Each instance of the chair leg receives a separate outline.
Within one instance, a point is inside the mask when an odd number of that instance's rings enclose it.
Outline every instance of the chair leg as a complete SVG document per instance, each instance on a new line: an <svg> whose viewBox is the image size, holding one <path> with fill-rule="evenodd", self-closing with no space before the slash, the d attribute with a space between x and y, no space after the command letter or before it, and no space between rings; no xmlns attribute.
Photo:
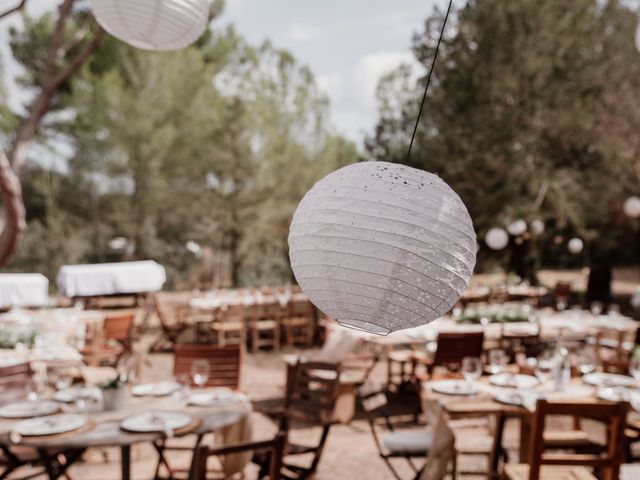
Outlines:
<svg viewBox="0 0 640 480"><path fill-rule="evenodd" d="M324 425L323 429L319 444L315 452L313 460L310 467L310 473L314 473L320 460L330 429L331 425Z"/></svg>
<svg viewBox="0 0 640 480"><path fill-rule="evenodd" d="M457 474L457 451L454 449L452 453L451 468L451 478L452 480L456 480Z"/></svg>

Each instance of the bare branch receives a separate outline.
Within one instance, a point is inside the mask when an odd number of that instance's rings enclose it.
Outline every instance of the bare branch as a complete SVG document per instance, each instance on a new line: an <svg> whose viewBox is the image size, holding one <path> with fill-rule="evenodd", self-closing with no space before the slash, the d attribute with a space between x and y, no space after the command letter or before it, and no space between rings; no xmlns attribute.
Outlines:
<svg viewBox="0 0 640 480"><path fill-rule="evenodd" d="M104 33L103 29L97 26L97 30L91 42L86 45L66 68L55 76L52 83L56 88L63 82L79 70L79 69L93 52L97 50L101 43Z"/></svg>
<svg viewBox="0 0 640 480"><path fill-rule="evenodd" d="M59 7L59 13L50 42L46 65L43 76L45 83L49 77L50 78L54 76L57 69L57 64L64 52L61 51L61 49L64 39L66 21L72 10L75 0L65 0Z"/></svg>
<svg viewBox="0 0 640 480"><path fill-rule="evenodd" d="M11 14L21 10L26 6L27 0L21 0L17 5L3 12L0 12L0 19L1 19Z"/></svg>

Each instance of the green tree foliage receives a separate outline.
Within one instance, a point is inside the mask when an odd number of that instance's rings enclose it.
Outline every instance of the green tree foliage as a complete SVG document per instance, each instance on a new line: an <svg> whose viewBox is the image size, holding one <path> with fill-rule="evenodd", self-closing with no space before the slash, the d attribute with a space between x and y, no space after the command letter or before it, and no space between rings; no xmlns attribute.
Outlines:
<svg viewBox="0 0 640 480"><path fill-rule="evenodd" d="M31 167L25 187L30 226L23 246L11 266L15 269L45 271L51 276L61 263L142 258L154 258L167 267L171 284L185 287L189 270L200 262L184 245L191 240L228 262L209 266L214 269L226 264L228 283L239 285L285 282L291 279L286 243L290 218L300 198L313 183L331 170L356 160L356 147L332 131L327 118L327 99L317 89L312 73L289 54L266 43L259 47L250 46L231 28L219 31L214 29L194 46L176 53L154 53L137 50L109 37L57 98L58 113L48 121L46 142L70 145L72 153L65 172L53 174ZM26 22L16 57L26 69L25 80L38 74L36 61L46 17ZM121 235L131 243L124 252L110 249L110 240ZM27 54L34 47L34 57Z"/></svg>
<svg viewBox="0 0 640 480"><path fill-rule="evenodd" d="M622 201L632 192L640 190L640 178L632 175L638 164L640 87L640 56L633 40L638 22L636 14L616 1L574 0L567 1L471 0L456 15L441 46L435 72L410 162L414 166L440 174L459 193L469 209L480 237L492 226L503 226L515 218L542 218L548 227L539 244L547 263L581 262L566 255L566 240L575 234L586 240L592 259L631 260L634 251L629 225L621 210ZM369 154L381 160L403 162L426 79L413 80L406 65L386 76L380 83L378 94L381 118L372 136L366 141ZM437 14L427 20L425 32L415 36L413 50L417 61L427 69L432 60L443 16ZM480 258L483 263L498 256L481 247ZM558 245L551 240L558 235L565 240Z"/></svg>

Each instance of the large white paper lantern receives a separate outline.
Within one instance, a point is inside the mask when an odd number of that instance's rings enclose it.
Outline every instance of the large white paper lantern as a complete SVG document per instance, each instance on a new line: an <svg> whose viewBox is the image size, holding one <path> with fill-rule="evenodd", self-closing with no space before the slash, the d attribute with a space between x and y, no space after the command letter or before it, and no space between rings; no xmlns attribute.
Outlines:
<svg viewBox="0 0 640 480"><path fill-rule="evenodd" d="M527 225L525 221L521 219L517 219L509 224L507 228L508 233L514 236L518 236L524 234L527 229Z"/></svg>
<svg viewBox="0 0 640 480"><path fill-rule="evenodd" d="M570 239L568 243L568 249L570 253L574 254L578 254L583 251L584 245L583 241L579 238L575 237L575 238Z"/></svg>
<svg viewBox="0 0 640 480"><path fill-rule="evenodd" d="M640 217L640 197L635 196L631 196L624 201L623 209L626 215L632 218L636 218Z"/></svg>
<svg viewBox="0 0 640 480"><path fill-rule="evenodd" d="M208 24L209 6L209 0L91 0L92 10L97 21L109 34L137 48L146 50L167 51L185 48L197 40L205 30Z"/></svg>
<svg viewBox="0 0 640 480"><path fill-rule="evenodd" d="M500 228L492 228L485 234L485 243L493 250L500 250L504 249L508 245L509 237L506 231Z"/></svg>
<svg viewBox="0 0 640 480"><path fill-rule="evenodd" d="M476 238L472 222L465 205L454 191L436 175L402 165L383 162L363 162L344 167L331 173L314 185L303 198L294 214L289 233L290 260L296 278L303 290L317 307L342 325L379 334L384 334L425 324L442 316L456 304L469 282L476 261Z"/></svg>

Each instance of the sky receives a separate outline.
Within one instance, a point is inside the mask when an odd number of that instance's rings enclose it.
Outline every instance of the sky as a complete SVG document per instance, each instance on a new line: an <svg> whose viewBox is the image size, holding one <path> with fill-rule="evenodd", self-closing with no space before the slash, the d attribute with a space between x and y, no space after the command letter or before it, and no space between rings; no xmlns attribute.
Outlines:
<svg viewBox="0 0 640 480"><path fill-rule="evenodd" d="M441 10L447 7L445 0L227 0L224 15L213 23L213 29L233 22L238 32L254 44L259 44L268 39L276 46L291 51L300 63L308 65L314 73L319 86L329 96L331 119L335 129L361 145L366 134L372 131L377 119L375 96L376 85L381 76L403 63L414 64L410 48L413 34L423 30L426 17L438 6ZM19 90L11 80L18 73L17 66L10 61L8 49L8 26L20 24L19 15L14 15L9 19L0 20L0 53L3 61L5 82L8 86L11 106L17 107L28 98L28 93ZM29 13L38 14L57 5L59 0L28 0ZM0 0L0 11L14 4L19 0Z"/></svg>

